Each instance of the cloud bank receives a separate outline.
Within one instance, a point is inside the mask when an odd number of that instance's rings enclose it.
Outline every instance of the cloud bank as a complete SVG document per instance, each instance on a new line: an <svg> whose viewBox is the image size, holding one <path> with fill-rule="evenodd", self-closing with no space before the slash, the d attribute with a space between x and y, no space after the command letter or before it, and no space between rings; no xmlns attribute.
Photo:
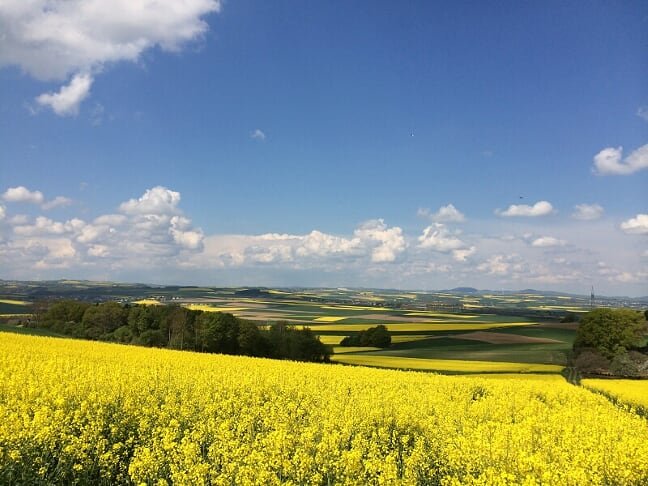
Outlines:
<svg viewBox="0 0 648 486"><path fill-rule="evenodd" d="M625 232L629 234L648 234L648 214L638 214L633 218L631 218L621 223L621 229Z"/></svg>
<svg viewBox="0 0 648 486"><path fill-rule="evenodd" d="M579 204L574 207L574 211L572 214L572 218L584 221L587 221L599 219L603 214L604 210L603 207L598 204Z"/></svg>
<svg viewBox="0 0 648 486"><path fill-rule="evenodd" d="M496 214L503 217L535 217L548 215L554 212L552 204L547 201L539 201L532 205L510 205L505 211L497 210L495 212Z"/></svg>
<svg viewBox="0 0 648 486"><path fill-rule="evenodd" d="M209 29L204 17L208 14L221 11L220 0L116 0L107 2L103 0L29 0L0 2L0 31L2 35L2 48L0 52L0 67L14 65L40 81L69 81L56 92L44 93L35 99L39 105L49 107L59 116L72 116L78 113L80 103L88 96L95 77L112 64L119 62L136 62L145 51L157 46L166 51L178 51L187 43L199 39Z"/></svg>
<svg viewBox="0 0 648 486"><path fill-rule="evenodd" d="M594 163L593 170L596 175L629 175L644 169L648 168L648 143L636 149L623 159L623 147L616 148L610 147L604 149L594 156Z"/></svg>
<svg viewBox="0 0 648 486"><path fill-rule="evenodd" d="M70 200L61 195L48 201L42 192L19 186L4 190L0 207L0 278L59 278L129 279L168 283L245 284L240 279L248 275L247 284L320 285L324 284L387 287L428 288L469 285L491 288L524 288L532 286L573 289L604 282L612 288L619 285L640 287L648 275L643 254L646 248L637 248L637 235L648 234L648 214L639 214L618 224L603 220L584 220L575 234L571 225L500 219L488 223L489 234L479 229L479 222L473 221L460 231L450 223L433 222L420 230L408 233L380 218L360 222L349 234L332 234L316 229L302 234L280 233L246 234L205 234L182 209L182 195L162 185L149 188L140 195L116 204L113 210L93 217L81 216L59 219L41 214L23 214L19 210L28 208L31 213L68 205ZM535 211L537 204L523 209L524 214ZM518 235L507 233L510 228L519 230Z"/></svg>
<svg viewBox="0 0 648 486"><path fill-rule="evenodd" d="M465 222L465 215L458 210L453 204L450 203L445 206L440 207L434 214L427 208L419 208L417 212L418 216L429 219L435 222L440 222L444 223L449 222Z"/></svg>

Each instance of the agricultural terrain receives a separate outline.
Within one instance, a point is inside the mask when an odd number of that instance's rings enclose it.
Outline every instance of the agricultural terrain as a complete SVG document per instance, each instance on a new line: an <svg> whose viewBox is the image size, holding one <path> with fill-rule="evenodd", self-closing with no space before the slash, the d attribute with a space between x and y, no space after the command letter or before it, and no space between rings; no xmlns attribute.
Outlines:
<svg viewBox="0 0 648 486"><path fill-rule="evenodd" d="M377 484L453 484L638 485L648 482L648 421L628 408L616 406L604 396L569 384L552 375L467 377L292 362L155 349L86 341L0 333L0 483L5 484L331 484L358 485Z"/></svg>
<svg viewBox="0 0 648 486"><path fill-rule="evenodd" d="M56 299L74 299L93 302L114 300L127 305L181 305L196 310L228 313L264 326L281 320L298 327L310 327L334 352L332 360L344 364L432 371L448 374L484 373L559 373L567 361L577 327L573 322L559 322L569 315L576 316L591 309L589 297L532 291L516 292L493 292L464 288L440 292L413 292L361 289L305 289L170 287L66 280L51 282L0 282L0 329L36 333L28 327L36 321L39 308ZM339 346L342 338L378 325L385 325L391 334L392 344L387 348ZM595 306L622 306L642 308L648 305L642 299L629 300L598 297Z"/></svg>

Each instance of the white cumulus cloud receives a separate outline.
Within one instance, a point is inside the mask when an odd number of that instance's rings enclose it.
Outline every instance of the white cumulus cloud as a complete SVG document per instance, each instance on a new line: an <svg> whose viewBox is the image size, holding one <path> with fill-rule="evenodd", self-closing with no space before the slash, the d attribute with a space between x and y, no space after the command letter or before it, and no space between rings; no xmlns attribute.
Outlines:
<svg viewBox="0 0 648 486"><path fill-rule="evenodd" d="M45 210L50 210L59 207L63 207L68 206L73 203L71 199L63 196L58 196L53 199L44 203L40 206Z"/></svg>
<svg viewBox="0 0 648 486"><path fill-rule="evenodd" d="M86 225L83 221L77 218L72 219L65 222L58 222L43 216L38 216L33 224L18 225L14 226L13 230L16 235L26 236L45 235L61 235L67 233L71 233L82 229Z"/></svg>
<svg viewBox="0 0 648 486"><path fill-rule="evenodd" d="M494 212L499 216L508 217L533 217L544 216L555 212L551 203L545 200L536 202L534 205L510 205L506 210L502 211L498 209Z"/></svg>
<svg viewBox="0 0 648 486"><path fill-rule="evenodd" d="M462 262L466 262L469 257L476 253L476 246L472 246L468 248L458 249L452 250L452 256L455 261Z"/></svg>
<svg viewBox="0 0 648 486"><path fill-rule="evenodd" d="M28 224L29 220L30 220L29 216L28 216L24 214L17 214L8 219L9 224L14 225L23 225Z"/></svg>
<svg viewBox="0 0 648 486"><path fill-rule="evenodd" d="M2 197L5 201L10 202L20 202L37 204L41 204L44 199L42 192L38 191L32 191L23 186L18 186L7 189L3 194Z"/></svg>
<svg viewBox="0 0 648 486"><path fill-rule="evenodd" d="M504 275L508 274L511 267L511 264L508 258L504 255L493 255L479 265L477 266L477 270L493 275Z"/></svg>
<svg viewBox="0 0 648 486"><path fill-rule="evenodd" d="M641 118L646 121L648 121L648 106L642 106L638 108L636 114Z"/></svg>
<svg viewBox="0 0 648 486"><path fill-rule="evenodd" d="M94 224L99 225L119 226L123 224L127 221L127 217L123 215L117 214L105 214L107 215L102 215L96 218L93 222Z"/></svg>
<svg viewBox="0 0 648 486"><path fill-rule="evenodd" d="M383 219L376 219L365 222L354 232L354 236L359 239L366 245L371 246L371 260L376 263L385 262L392 262L396 260L397 256L405 250L407 245L401 227L388 227L385 223Z"/></svg>
<svg viewBox="0 0 648 486"><path fill-rule="evenodd" d="M436 223L425 228L422 234L418 239L420 248L433 250L444 253L459 249L465 247L465 243L455 236L451 232L443 223Z"/></svg>
<svg viewBox="0 0 648 486"><path fill-rule="evenodd" d="M141 214L148 214L152 215L159 214L175 214L181 197L179 192L172 191L162 186L158 186L148 189L139 199L132 199L121 204L119 208L123 213L131 215Z"/></svg>
<svg viewBox="0 0 648 486"><path fill-rule="evenodd" d="M90 223L75 217L66 221L58 221L38 215L32 223L28 217L12 218L11 236L7 242L0 241L0 260L3 267L12 267L17 273L26 268L43 270L61 268L90 268L99 265L98 260L106 262L110 269L129 269L156 268L162 265L177 264L189 255L202 251L204 238L202 230L193 226L190 219L184 216L178 206L181 194L159 186L148 190L139 198L127 201L121 205L123 214L107 214L98 216Z"/></svg>
<svg viewBox="0 0 648 486"><path fill-rule="evenodd" d="M343 255L352 253L361 247L361 243L359 239L350 239L324 233L318 230L314 230L308 234L301 238L300 246L297 248L296 253L299 256L314 256Z"/></svg>
<svg viewBox="0 0 648 486"><path fill-rule="evenodd" d="M266 134L261 130L257 128L250 135L251 138L256 140L263 141L266 139Z"/></svg>
<svg viewBox="0 0 648 486"><path fill-rule="evenodd" d="M453 204L449 204L445 206L441 206L437 212L433 214L428 214L430 218L434 221L441 223L460 223L465 222L466 218L462 212L455 208Z"/></svg>
<svg viewBox="0 0 648 486"><path fill-rule="evenodd" d="M602 215L604 211L603 207L598 204L586 204L585 203L574 206L574 211L571 216L575 219L582 220L594 220L599 219Z"/></svg>
<svg viewBox="0 0 648 486"><path fill-rule="evenodd" d="M209 28L203 16L221 10L220 0L112 0L13 0L0 2L0 28L2 47L0 51L0 66L15 65L36 79L61 81L72 77L71 82L56 94L45 94L37 98L39 103L52 107L57 114L67 115L76 113L79 104L88 93L93 77L109 64L124 61L136 62L143 52L157 46L166 51L177 51L186 43L200 38Z"/></svg>
<svg viewBox="0 0 648 486"><path fill-rule="evenodd" d="M616 148L610 147L604 149L594 156L594 164L593 171L599 175L628 175L644 169L648 168L648 143L636 149L623 159L623 147Z"/></svg>
<svg viewBox="0 0 648 486"><path fill-rule="evenodd" d="M534 247L549 247L564 246L566 243L566 241L554 237L548 236L542 236L533 240L530 244Z"/></svg>
<svg viewBox="0 0 648 486"><path fill-rule="evenodd" d="M191 221L187 218L179 216L173 216L170 221L171 226L169 230L175 242L184 248L192 250L200 249L201 248L204 236L202 230L198 229L196 230L191 228Z"/></svg>
<svg viewBox="0 0 648 486"><path fill-rule="evenodd" d="M346 266L365 265L369 262L374 263L391 263L397 260L398 256L406 250L407 245L401 228L388 226L381 218L367 221L358 226L350 237L338 236L315 230L303 235L295 234L269 233L258 235L214 235L205 238L205 252L201 255L196 255L194 261L205 259L217 267L237 266L252 266L256 263L267 265L284 265L288 268L340 268Z"/></svg>
<svg viewBox="0 0 648 486"><path fill-rule="evenodd" d="M49 107L59 116L78 116L80 104L88 97L93 80L92 76L88 74L78 74L73 77L68 85L62 86L58 92L50 93L43 93L36 98L36 101L39 105Z"/></svg>
<svg viewBox="0 0 648 486"><path fill-rule="evenodd" d="M621 229L625 232L629 234L648 234L648 214L638 214L633 218L631 218L621 223Z"/></svg>

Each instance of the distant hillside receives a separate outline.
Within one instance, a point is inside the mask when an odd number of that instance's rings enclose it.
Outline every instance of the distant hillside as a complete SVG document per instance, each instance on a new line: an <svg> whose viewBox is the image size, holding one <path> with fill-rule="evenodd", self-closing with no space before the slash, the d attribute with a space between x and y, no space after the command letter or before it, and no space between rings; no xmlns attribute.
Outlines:
<svg viewBox="0 0 648 486"><path fill-rule="evenodd" d="M272 297L272 294L266 290L255 288L249 288L251 289L246 289L234 292L235 296L244 297L249 297L253 298L264 297Z"/></svg>
<svg viewBox="0 0 648 486"><path fill-rule="evenodd" d="M471 287L458 287L445 291L447 292L460 293L465 294L478 293L479 291L478 289Z"/></svg>

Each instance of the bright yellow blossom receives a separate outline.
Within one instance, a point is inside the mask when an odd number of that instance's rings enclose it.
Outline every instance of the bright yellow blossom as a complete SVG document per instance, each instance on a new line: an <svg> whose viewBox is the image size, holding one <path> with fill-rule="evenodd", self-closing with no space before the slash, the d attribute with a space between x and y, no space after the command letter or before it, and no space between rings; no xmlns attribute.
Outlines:
<svg viewBox="0 0 648 486"><path fill-rule="evenodd" d="M299 363L133 347L111 344L0 333L0 484L61 484L312 485L586 485L591 484L648 485L648 421L628 409L618 408L603 396L561 381L485 379L329 365Z"/></svg>

